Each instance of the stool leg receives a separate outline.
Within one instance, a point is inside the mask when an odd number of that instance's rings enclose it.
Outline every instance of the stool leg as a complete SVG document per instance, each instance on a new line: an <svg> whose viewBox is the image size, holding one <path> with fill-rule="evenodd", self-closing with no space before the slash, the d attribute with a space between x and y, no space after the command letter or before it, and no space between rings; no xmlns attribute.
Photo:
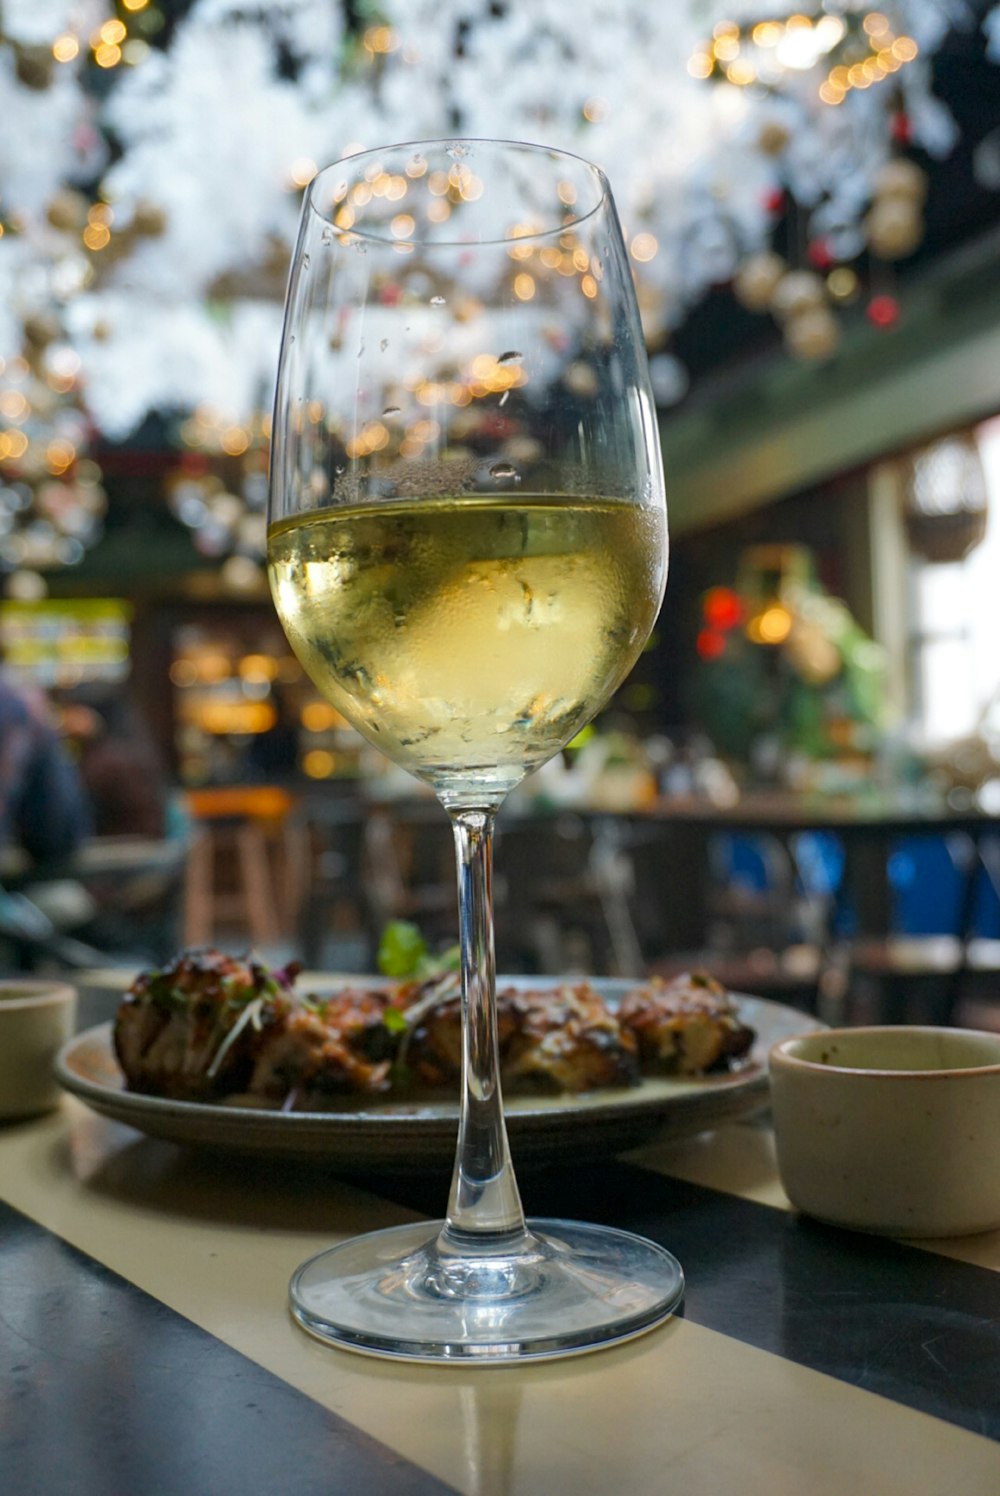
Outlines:
<svg viewBox="0 0 1000 1496"><path fill-rule="evenodd" d="M247 920L251 941L255 946L277 940L280 933L276 914L275 895L269 868L266 838L258 826L246 825L239 829L237 843Z"/></svg>
<svg viewBox="0 0 1000 1496"><path fill-rule="evenodd" d="M210 832L202 831L196 835L189 849L185 873L183 901L183 942L186 947L203 946L211 943L214 933L213 871L214 867L214 843Z"/></svg>

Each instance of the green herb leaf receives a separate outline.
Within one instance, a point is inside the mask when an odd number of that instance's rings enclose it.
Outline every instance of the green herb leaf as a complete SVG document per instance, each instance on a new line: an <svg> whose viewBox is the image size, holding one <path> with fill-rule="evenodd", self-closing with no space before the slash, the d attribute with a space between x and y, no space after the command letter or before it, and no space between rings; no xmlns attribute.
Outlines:
<svg viewBox="0 0 1000 1496"><path fill-rule="evenodd" d="M418 927L410 921L396 920L390 922L383 931L377 954L377 963L380 971L387 976L402 978L417 975L423 959L427 956L428 946Z"/></svg>
<svg viewBox="0 0 1000 1496"><path fill-rule="evenodd" d="M390 1033L405 1033L408 1028L408 1022L403 1012L397 1008L390 1006L385 1009L383 1016L383 1024Z"/></svg>

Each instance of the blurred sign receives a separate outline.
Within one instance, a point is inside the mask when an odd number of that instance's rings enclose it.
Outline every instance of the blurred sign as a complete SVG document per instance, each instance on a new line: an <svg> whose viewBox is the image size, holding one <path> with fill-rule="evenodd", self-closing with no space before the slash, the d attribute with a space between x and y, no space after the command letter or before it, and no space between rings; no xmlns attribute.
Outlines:
<svg viewBox="0 0 1000 1496"><path fill-rule="evenodd" d="M17 677L43 687L68 688L88 682L122 682L129 673L131 605L118 599L44 599L34 602L6 601L0 604L0 649L8 669Z"/></svg>

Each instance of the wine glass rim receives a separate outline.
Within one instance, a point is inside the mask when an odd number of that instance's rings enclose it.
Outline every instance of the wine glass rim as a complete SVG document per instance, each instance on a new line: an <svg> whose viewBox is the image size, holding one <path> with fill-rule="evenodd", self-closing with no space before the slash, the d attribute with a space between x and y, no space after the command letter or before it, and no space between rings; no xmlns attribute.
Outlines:
<svg viewBox="0 0 1000 1496"><path fill-rule="evenodd" d="M559 147L528 141L496 137L455 135L389 143L343 156L321 168L311 180L306 190L304 205L311 213L325 224L333 223L331 216L317 205L316 195L321 185L338 171L367 158L376 159L387 154L407 151L424 152L456 146L501 146L562 159L582 167L595 178L598 189L597 200L585 213L575 214L571 212L551 227L517 235L512 234L474 241L478 245L530 244L555 238L585 223L613 201L609 180L601 167L587 158ZM399 247L399 239L353 226L343 229L345 238ZM434 248L469 248L469 239L435 237L432 242L415 235L409 235L406 242L414 245L431 243Z"/></svg>

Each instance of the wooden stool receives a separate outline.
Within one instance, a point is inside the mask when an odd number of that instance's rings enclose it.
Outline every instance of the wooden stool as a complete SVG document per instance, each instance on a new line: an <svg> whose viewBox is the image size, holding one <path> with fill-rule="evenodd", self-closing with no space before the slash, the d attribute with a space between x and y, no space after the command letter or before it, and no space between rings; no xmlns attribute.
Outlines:
<svg viewBox="0 0 1000 1496"><path fill-rule="evenodd" d="M188 795L189 807L197 828L188 860L184 902L184 944L191 947L215 942L228 921L245 932L254 946L272 943L294 930L294 911L288 907L300 885L296 876L275 875L275 854L287 853L282 859L290 875L298 862L292 850L283 848L284 825L293 803L291 796L274 786L195 791Z"/></svg>

